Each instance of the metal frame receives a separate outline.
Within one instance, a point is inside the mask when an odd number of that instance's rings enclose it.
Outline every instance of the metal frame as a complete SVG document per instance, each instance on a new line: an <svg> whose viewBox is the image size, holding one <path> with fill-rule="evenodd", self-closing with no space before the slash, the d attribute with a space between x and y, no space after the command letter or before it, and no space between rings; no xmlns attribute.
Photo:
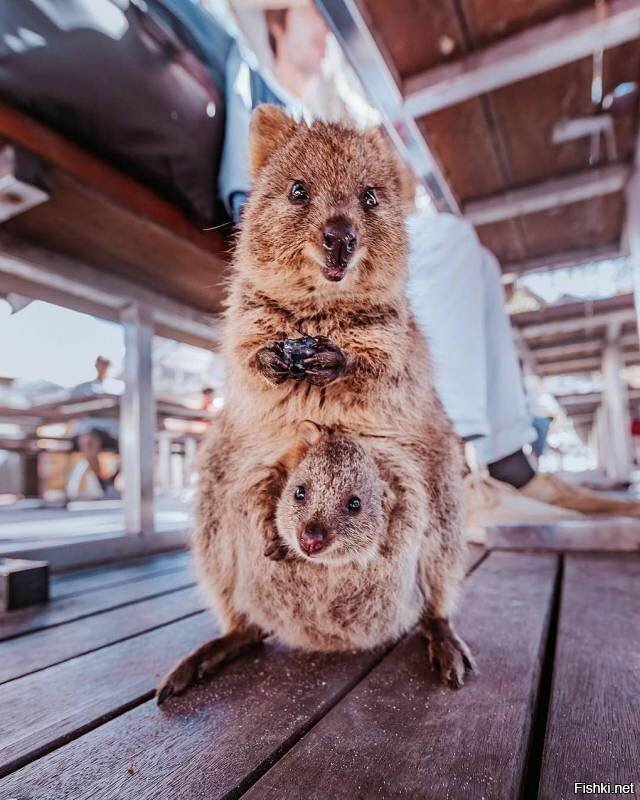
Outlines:
<svg viewBox="0 0 640 800"><path fill-rule="evenodd" d="M121 405L121 452L123 465L125 526L121 536L92 537L81 542L77 539L18 546L3 554L48 560L54 569L66 569L183 547L187 541L187 531L154 532L153 490L155 407L152 389L152 340L155 333L202 347L215 347L219 341L219 322L214 316L202 313L118 277L109 275L86 264L29 244L0 230L0 290L16 292L122 323L125 334L125 392Z"/></svg>
<svg viewBox="0 0 640 800"><path fill-rule="evenodd" d="M120 412L120 444L124 482L123 499L126 533L148 535L154 532L154 493L153 480L155 456L155 427L156 415L152 381L152 357L153 325L152 312L147 307L135 304L128 307L121 312L125 336L125 389Z"/></svg>
<svg viewBox="0 0 640 800"><path fill-rule="evenodd" d="M381 114L384 127L398 150L417 175L423 180L437 208L442 211L460 212L459 205L438 164L420 132L413 116L403 108L403 97L396 78L373 36L355 0L315 0L317 5L336 36L369 97Z"/></svg>

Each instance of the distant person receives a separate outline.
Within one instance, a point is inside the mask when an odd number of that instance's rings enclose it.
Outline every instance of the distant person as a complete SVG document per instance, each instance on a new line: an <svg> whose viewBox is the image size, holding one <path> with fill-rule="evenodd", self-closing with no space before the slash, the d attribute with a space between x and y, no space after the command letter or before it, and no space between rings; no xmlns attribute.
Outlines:
<svg viewBox="0 0 640 800"><path fill-rule="evenodd" d="M100 462L100 453L105 452L119 453L119 418L87 417L76 420L72 423L75 450L81 453L98 482L104 497L117 497L118 493L115 488L115 482L119 469L109 475L103 475ZM108 375L112 361L102 356L98 356L95 362L96 378L79 384L73 388L71 395L74 399L105 394L110 390ZM69 480L69 492L77 496L80 480Z"/></svg>
<svg viewBox="0 0 640 800"><path fill-rule="evenodd" d="M214 404L215 398L215 393L213 388L209 387L204 387L201 392L201 410L211 413L215 410Z"/></svg>

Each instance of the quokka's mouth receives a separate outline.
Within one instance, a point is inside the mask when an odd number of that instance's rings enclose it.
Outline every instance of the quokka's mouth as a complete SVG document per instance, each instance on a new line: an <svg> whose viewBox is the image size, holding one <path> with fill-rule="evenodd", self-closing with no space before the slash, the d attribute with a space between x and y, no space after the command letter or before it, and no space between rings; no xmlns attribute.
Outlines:
<svg viewBox="0 0 640 800"><path fill-rule="evenodd" d="M346 274L348 264L324 264L321 271L324 277L331 282L338 282L342 280Z"/></svg>

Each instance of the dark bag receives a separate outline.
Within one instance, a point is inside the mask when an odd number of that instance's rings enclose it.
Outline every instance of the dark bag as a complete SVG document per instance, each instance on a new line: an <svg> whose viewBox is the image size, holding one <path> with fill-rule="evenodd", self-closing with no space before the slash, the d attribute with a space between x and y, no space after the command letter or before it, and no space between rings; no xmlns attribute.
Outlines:
<svg viewBox="0 0 640 800"><path fill-rule="evenodd" d="M181 208L202 226L215 225L225 217L217 198L217 173L224 132L224 66L232 41L207 13L189 0L31 0L1 0L0 5L0 98L22 109L137 178Z"/></svg>

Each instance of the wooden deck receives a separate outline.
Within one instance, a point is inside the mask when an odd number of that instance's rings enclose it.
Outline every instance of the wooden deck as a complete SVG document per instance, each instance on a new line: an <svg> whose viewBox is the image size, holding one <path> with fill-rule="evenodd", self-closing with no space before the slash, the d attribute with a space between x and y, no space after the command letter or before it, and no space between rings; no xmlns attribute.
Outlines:
<svg viewBox="0 0 640 800"><path fill-rule="evenodd" d="M227 667L204 686L158 709L152 697L156 680L181 655L213 634L215 625L198 596L188 556L182 552L54 578L49 606L0 617L0 800L152 800L236 798L437 798L549 798L573 798L574 782L640 783L640 556L636 553L523 552L473 549L469 557L469 575L457 625L477 656L481 671L458 693L441 688L427 671L425 644L413 634L388 651L337 656L295 654L270 642Z"/></svg>

